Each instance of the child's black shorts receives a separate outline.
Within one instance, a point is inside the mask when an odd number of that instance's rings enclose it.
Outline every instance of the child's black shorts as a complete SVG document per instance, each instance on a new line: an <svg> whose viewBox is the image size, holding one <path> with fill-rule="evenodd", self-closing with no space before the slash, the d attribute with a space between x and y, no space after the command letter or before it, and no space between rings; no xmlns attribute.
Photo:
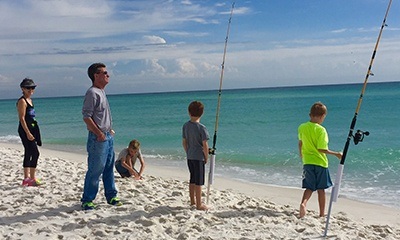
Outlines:
<svg viewBox="0 0 400 240"><path fill-rule="evenodd" d="M190 174L190 184L194 184L200 186L204 185L205 179L205 162L202 160L187 160L189 170Z"/></svg>

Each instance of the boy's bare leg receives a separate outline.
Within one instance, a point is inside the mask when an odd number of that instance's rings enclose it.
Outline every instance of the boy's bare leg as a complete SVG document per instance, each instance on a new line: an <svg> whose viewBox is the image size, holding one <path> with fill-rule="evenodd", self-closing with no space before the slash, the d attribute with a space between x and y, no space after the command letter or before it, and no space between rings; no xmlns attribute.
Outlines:
<svg viewBox="0 0 400 240"><path fill-rule="evenodd" d="M325 214L324 214L326 198L324 189L320 189L318 190L317 191L318 195L318 199L320 212L320 217L324 217Z"/></svg>
<svg viewBox="0 0 400 240"><path fill-rule="evenodd" d="M306 206L309 199L311 198L312 192L310 189L306 189L304 192L302 200L300 206L300 213L299 217L301 218L305 216L306 214Z"/></svg>
<svg viewBox="0 0 400 240"><path fill-rule="evenodd" d="M208 210L207 206L203 204L201 200L202 194L202 186L198 185L195 185L196 204L197 211L198 210Z"/></svg>
<svg viewBox="0 0 400 240"><path fill-rule="evenodd" d="M195 198L195 186L196 188L195 184L189 184L189 188L190 200L190 204L191 206L195 206L196 205Z"/></svg>

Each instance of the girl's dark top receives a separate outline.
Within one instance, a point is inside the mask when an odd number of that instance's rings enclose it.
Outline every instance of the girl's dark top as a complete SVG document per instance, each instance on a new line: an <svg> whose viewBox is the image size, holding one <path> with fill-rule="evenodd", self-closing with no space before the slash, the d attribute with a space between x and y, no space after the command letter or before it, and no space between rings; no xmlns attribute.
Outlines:
<svg viewBox="0 0 400 240"><path fill-rule="evenodd" d="M30 105L30 104L23 96L17 100L20 101L18 100L24 99L27 105L25 115L25 121L30 131L35 138L35 140L37 143L37 145L42 146L41 137L39 126L35 118L35 110L33 105ZM18 132L21 134L21 133L26 134L21 124L21 122L19 122ZM17 104L18 106L18 102L17 101Z"/></svg>

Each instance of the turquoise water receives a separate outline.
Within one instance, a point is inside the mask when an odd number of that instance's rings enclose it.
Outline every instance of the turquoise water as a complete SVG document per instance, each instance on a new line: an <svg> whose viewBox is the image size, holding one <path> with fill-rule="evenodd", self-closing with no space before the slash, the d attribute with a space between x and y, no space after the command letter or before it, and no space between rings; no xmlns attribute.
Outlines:
<svg viewBox="0 0 400 240"><path fill-rule="evenodd" d="M301 187L301 161L298 156L297 141L297 128L300 123L307 121L310 106L317 101L321 101L328 106L328 116L323 124L328 130L331 150L339 150L343 149L361 90L362 84L343 85L227 90L222 93L216 146L217 150L216 177L221 176L275 185L294 187ZM370 132L363 142L356 145L351 143L346 160L340 195L348 198L400 208L400 124L399 119L400 113L399 82L368 84L358 116L356 128ZM211 136L210 145L214 134L218 91L168 93L117 95L108 96L114 121L116 151L121 150L131 139L138 138L142 144L142 151L145 156L157 159L156 164L163 165L173 165L186 168L184 159L185 155L181 145L181 129L184 122L188 120L187 107L192 100L200 100L206 105L205 113L200 121L207 126ZM87 134L86 127L82 120L81 110L83 97L44 98L34 98L37 119L40 123L44 147L62 150L84 152ZM0 100L0 142L17 142L17 113L15 107L16 99L8 100ZM334 180L339 160L329 156L331 173Z"/></svg>

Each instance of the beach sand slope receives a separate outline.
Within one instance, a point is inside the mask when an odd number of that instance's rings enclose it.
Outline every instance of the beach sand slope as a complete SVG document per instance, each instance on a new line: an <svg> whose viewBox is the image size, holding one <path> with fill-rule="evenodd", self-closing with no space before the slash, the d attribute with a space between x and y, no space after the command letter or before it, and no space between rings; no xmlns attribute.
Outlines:
<svg viewBox="0 0 400 240"><path fill-rule="evenodd" d="M141 181L116 177L116 183L123 206L117 207L106 204L102 183L95 202L99 208L92 211L81 211L80 204L86 167L84 155L41 150L41 155L37 173L45 184L39 187L22 187L22 162L23 152L22 147L12 147L0 143L0 166L2 177L0 188L1 196L0 203L0 239L317 239L322 238L325 225L325 218L318 218L318 212L310 210L305 218L299 220L297 205L279 205L265 198L256 197L228 189L212 190L211 195L210 210L206 212L198 211L189 206L188 183L182 179L187 176L172 177L152 175L151 168L158 168L156 172L163 172L160 166L148 166L148 175ZM349 218L348 213L338 212L332 216L327 239L400 239L400 229L397 224L368 224ZM384 215L375 217L385 219ZM296 202L302 196L297 196Z"/></svg>

